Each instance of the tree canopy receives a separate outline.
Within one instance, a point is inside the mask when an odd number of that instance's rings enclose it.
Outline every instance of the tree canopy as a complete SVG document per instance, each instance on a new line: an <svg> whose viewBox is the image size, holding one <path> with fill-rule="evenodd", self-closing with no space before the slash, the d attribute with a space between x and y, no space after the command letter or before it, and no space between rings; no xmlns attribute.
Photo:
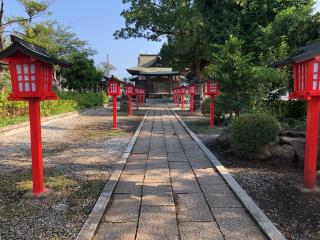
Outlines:
<svg viewBox="0 0 320 240"><path fill-rule="evenodd" d="M288 90L291 77L288 69L279 70L268 67L274 62L291 54L300 46L319 40L320 14L314 12L315 0L221 0L217 1L207 0L159 0L155 1L147 0L122 0L128 7L121 13L125 20L125 26L114 33L116 38L143 38L153 41L157 41L161 39L166 39L160 52L163 63L171 66L178 70L190 70L189 74L199 81L209 77L215 77L219 80L223 94L220 98L220 103L225 105L228 110L238 113L277 104L280 96Z"/></svg>

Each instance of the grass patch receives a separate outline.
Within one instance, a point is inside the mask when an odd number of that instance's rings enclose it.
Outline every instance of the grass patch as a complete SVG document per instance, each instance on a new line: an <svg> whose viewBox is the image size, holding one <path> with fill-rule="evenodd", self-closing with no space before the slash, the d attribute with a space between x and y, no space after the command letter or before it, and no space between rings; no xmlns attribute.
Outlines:
<svg viewBox="0 0 320 240"><path fill-rule="evenodd" d="M192 117L184 116L182 116L183 121L184 121L193 132L197 134L203 134L207 133L212 134L218 134L220 131L220 129L215 127L215 128L209 128L210 122L209 118L204 117L200 119Z"/></svg>
<svg viewBox="0 0 320 240"><path fill-rule="evenodd" d="M19 116L11 117L13 116L9 116L7 117L1 117L0 122L0 128L3 127L10 125L21 123L29 120L29 117L27 116Z"/></svg>
<svg viewBox="0 0 320 240"><path fill-rule="evenodd" d="M32 176L30 172L30 174L24 173L18 175L16 175L16 177L9 180L2 181L0 184L0 191L5 194L12 194L18 192L24 193L28 191L32 190ZM54 175L56 176L51 176L45 177L45 186L54 190L59 191L63 191L69 189L76 188L79 186L79 182L71 178L69 178L63 175Z"/></svg>

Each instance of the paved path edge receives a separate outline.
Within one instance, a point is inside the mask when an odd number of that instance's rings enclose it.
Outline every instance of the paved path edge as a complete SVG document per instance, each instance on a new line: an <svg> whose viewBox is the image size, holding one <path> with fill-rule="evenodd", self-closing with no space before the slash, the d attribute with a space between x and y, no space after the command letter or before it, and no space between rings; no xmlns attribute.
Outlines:
<svg viewBox="0 0 320 240"><path fill-rule="evenodd" d="M261 229L266 235L270 240L284 240L286 239L278 229L274 225L270 220L256 204L252 199L245 191L236 181L228 171L215 156L201 141L184 122L176 112L169 106L168 106L170 110L176 117L185 129L194 140L205 153L209 159L213 164L226 182L241 202L245 208L257 223Z"/></svg>
<svg viewBox="0 0 320 240"><path fill-rule="evenodd" d="M108 204L111 198L113 192L117 184L128 158L139 135L146 118L149 112L148 110L145 115L132 138L131 138L130 142L116 166L115 169L107 182L104 187L90 214L87 219L79 233L76 240L90 240L94 238L96 231L105 211Z"/></svg>

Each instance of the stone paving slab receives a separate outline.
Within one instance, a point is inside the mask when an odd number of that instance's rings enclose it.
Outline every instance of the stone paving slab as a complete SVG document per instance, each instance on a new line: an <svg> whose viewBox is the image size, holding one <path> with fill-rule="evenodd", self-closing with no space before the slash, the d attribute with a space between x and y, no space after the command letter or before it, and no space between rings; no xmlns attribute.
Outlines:
<svg viewBox="0 0 320 240"><path fill-rule="evenodd" d="M226 185L226 183L223 179L220 174L216 172L213 168L193 168L193 170L201 186L208 189L208 192L211 192L216 189L210 187L210 186L219 185Z"/></svg>
<svg viewBox="0 0 320 240"><path fill-rule="evenodd" d="M201 190L197 182L195 177L191 175L184 175L182 176L178 174L179 175L173 176L171 176L173 192L182 194L185 193L200 193L201 191Z"/></svg>
<svg viewBox="0 0 320 240"><path fill-rule="evenodd" d="M138 218L141 199L140 197L134 195L126 194L115 194L112 199L111 202L106 211L106 213L103 219L104 222L111 222L115 223L126 222L133 222L137 223Z"/></svg>
<svg viewBox="0 0 320 240"><path fill-rule="evenodd" d="M142 194L142 182L143 184L144 175L121 175L121 176L117 185L114 191L114 193L131 194L139 196Z"/></svg>
<svg viewBox="0 0 320 240"><path fill-rule="evenodd" d="M168 152L168 161L171 162L179 162L183 161L184 162L188 162L186 155L182 152L183 153L177 152Z"/></svg>
<svg viewBox="0 0 320 240"><path fill-rule="evenodd" d="M169 205L174 206L173 196L172 193L171 184L169 183L144 183L143 190L142 202L142 206L160 206Z"/></svg>
<svg viewBox="0 0 320 240"><path fill-rule="evenodd" d="M222 231L225 236L225 239L232 240L247 239L262 240L266 240L266 238L261 232L259 228L257 228L257 224L253 221L248 213L244 209L240 208L214 208L212 210L217 221Z"/></svg>
<svg viewBox="0 0 320 240"><path fill-rule="evenodd" d="M205 153L199 148L187 148L189 149L185 149L185 153L188 158L191 158L197 156L205 156Z"/></svg>
<svg viewBox="0 0 320 240"><path fill-rule="evenodd" d="M211 208L218 207L230 207L241 208L243 207L241 203L228 186L229 185L214 185L211 184L207 185L201 185L201 187L206 196L206 198Z"/></svg>
<svg viewBox="0 0 320 240"><path fill-rule="evenodd" d="M179 194L175 195L176 199L175 199L177 207L177 213L179 221L181 222L185 221L189 222L193 222L200 221L198 222L209 221L213 221L213 219L210 211L202 193L196 193L194 194Z"/></svg>
<svg viewBox="0 0 320 240"><path fill-rule="evenodd" d="M224 239L221 234L217 224L214 222L181 222L179 225L181 240L224 240Z"/></svg>
<svg viewBox="0 0 320 240"><path fill-rule="evenodd" d="M141 240L178 240L178 228L177 224L175 207L169 206L156 206L148 207L146 206L141 208L141 214L140 216L138 230L136 239Z"/></svg>
<svg viewBox="0 0 320 240"><path fill-rule="evenodd" d="M127 175L143 175L145 172L145 168L147 163L145 162L128 162L125 167L122 174Z"/></svg>
<svg viewBox="0 0 320 240"><path fill-rule="evenodd" d="M206 156L202 155L198 156L188 156L188 159L193 169L212 168L213 166L211 162L210 162Z"/></svg>
<svg viewBox="0 0 320 240"><path fill-rule="evenodd" d="M145 175L145 180L143 180L147 183L170 183L170 177L169 170L166 166L166 168L148 168Z"/></svg>
<svg viewBox="0 0 320 240"><path fill-rule="evenodd" d="M141 141L139 142L137 141L133 148L132 153L137 154L144 154L142 153L147 154L149 151L149 142L147 141Z"/></svg>
<svg viewBox="0 0 320 240"><path fill-rule="evenodd" d="M148 156L148 154L135 154L131 153L129 156L128 161L127 159L127 163L134 162L147 162Z"/></svg>
<svg viewBox="0 0 320 240"><path fill-rule="evenodd" d="M110 223L102 222L99 226L99 228L94 239L97 240L134 240L136 231L137 223L133 222L121 223Z"/></svg>

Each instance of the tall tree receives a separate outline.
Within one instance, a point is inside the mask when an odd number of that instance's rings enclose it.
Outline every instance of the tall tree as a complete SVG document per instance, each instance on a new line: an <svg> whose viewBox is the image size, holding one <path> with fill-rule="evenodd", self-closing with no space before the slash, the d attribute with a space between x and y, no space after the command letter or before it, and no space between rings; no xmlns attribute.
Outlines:
<svg viewBox="0 0 320 240"><path fill-rule="evenodd" d="M261 85L257 82L255 80L251 61L254 55L250 54L245 54L242 49L243 49L244 42L236 37L231 35L229 39L223 44L214 46L215 50L212 56L215 64L210 65L207 69L209 75L214 76L219 80L219 88L223 93L219 98L219 103L223 105L225 110L230 113L235 113L237 117L242 112L251 108L254 103L256 98L260 92Z"/></svg>
<svg viewBox="0 0 320 240"><path fill-rule="evenodd" d="M0 0L0 51L4 49L6 39L6 35L13 33L17 34L22 32L20 32L21 26L25 26L32 23L33 20L42 14L46 13L47 10L51 2L47 1L25 0L15 0L20 4L23 9L25 14L23 15L10 16L10 18L6 13L5 8L5 4L4 0ZM0 66L0 90L6 85L4 82L4 72L5 70L3 66Z"/></svg>
<svg viewBox="0 0 320 240"><path fill-rule="evenodd" d="M59 58L65 58L69 55L75 52L85 52L89 55L94 55L96 52L88 46L87 41L82 40L77 37L75 33L71 32L69 27L62 26L56 21L45 20L47 21L39 22L32 24L24 25L22 29L24 34L19 34L23 39L46 48L49 53Z"/></svg>
<svg viewBox="0 0 320 240"><path fill-rule="evenodd" d="M97 70L94 65L94 61L91 59L87 53L76 52L72 54L68 57L68 62L71 63L71 67L62 70L62 76L64 77L64 81L62 82L62 86L71 90L80 92L97 91L99 84L102 79L103 73Z"/></svg>
<svg viewBox="0 0 320 240"><path fill-rule="evenodd" d="M167 37L168 43L164 45L163 49L161 53L164 62L172 64L179 70L186 67L190 68L198 78L202 78L202 70L207 61L206 58L206 45L204 41L202 14L198 6L198 1L180 0L161 0L157 1L147 0L123 0L123 4L130 4L129 8L123 11L121 15L125 18L125 27L115 32L115 38L145 38L149 40L157 41Z"/></svg>

